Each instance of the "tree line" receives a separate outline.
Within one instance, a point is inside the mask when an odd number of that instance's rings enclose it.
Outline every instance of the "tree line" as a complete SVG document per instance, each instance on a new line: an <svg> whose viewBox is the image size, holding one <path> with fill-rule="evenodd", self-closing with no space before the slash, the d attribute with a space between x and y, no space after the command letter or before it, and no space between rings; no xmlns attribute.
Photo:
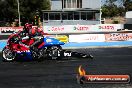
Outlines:
<svg viewBox="0 0 132 88"><path fill-rule="evenodd" d="M10 23L16 21L17 18L17 21L19 17L18 16L18 1L19 1L20 13L20 14L22 25L27 22L34 22L36 18L36 14L38 16L39 14L39 18L42 18L42 14L41 10L50 10L50 0L4 0L0 0L0 24L5 22L9 22ZM102 17L109 17L120 16L124 16L126 11L132 10L132 0L105 0L105 2L102 6L101 8L102 10Z"/></svg>
<svg viewBox="0 0 132 88"><path fill-rule="evenodd" d="M20 11L20 15L22 24L28 22L34 22L35 16L38 15L41 17L42 17L41 10L50 10L50 1L48 0L0 0L0 10L1 8L0 13L0 20L1 24L3 22L10 22L8 23L15 21L16 18L18 20L19 17L18 12L18 1L19 3Z"/></svg>

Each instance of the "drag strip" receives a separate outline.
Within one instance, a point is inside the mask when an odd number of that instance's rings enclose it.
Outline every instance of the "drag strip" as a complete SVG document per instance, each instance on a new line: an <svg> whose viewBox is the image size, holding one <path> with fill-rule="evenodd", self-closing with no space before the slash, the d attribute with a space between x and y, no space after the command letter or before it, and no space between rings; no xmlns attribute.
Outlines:
<svg viewBox="0 0 132 88"><path fill-rule="evenodd" d="M60 61L54 60L48 60L41 62L34 61L32 62L4 62L0 61L0 88L132 88L131 82L130 84L87 84L81 85L77 83L76 76L78 72L78 69L79 65L82 65L84 69L85 69L87 74L127 74L132 75L132 69L131 71L132 63L132 47L116 47L112 48L95 48L75 49L71 50L87 54L92 54L94 57L94 59L71 58L69 59L71 60L58 60ZM1 56L1 52L0 54L0 58L2 58Z"/></svg>

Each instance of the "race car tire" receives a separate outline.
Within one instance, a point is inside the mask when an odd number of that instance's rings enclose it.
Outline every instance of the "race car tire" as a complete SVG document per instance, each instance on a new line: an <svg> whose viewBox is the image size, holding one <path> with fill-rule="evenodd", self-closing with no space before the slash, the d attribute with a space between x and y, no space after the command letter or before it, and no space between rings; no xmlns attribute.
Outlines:
<svg viewBox="0 0 132 88"><path fill-rule="evenodd" d="M52 46L47 48L48 54L48 59L53 59L51 60L56 59L54 60L58 59L56 60L61 59L61 56L59 55L62 50L62 47L60 46Z"/></svg>
<svg viewBox="0 0 132 88"><path fill-rule="evenodd" d="M43 49L39 50L39 55L37 61L41 62L42 61L46 60L47 59L47 55L46 50L44 47Z"/></svg>
<svg viewBox="0 0 132 88"><path fill-rule="evenodd" d="M2 51L2 61L5 62L10 62L14 61L16 56L15 52L13 52L9 49L5 47L4 47Z"/></svg>

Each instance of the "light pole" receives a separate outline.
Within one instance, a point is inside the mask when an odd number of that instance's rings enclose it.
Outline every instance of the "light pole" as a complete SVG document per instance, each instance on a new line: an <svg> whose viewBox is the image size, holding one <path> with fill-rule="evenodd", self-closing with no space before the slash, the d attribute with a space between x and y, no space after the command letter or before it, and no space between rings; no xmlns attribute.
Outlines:
<svg viewBox="0 0 132 88"><path fill-rule="evenodd" d="M100 24L102 24L102 11L101 6L102 0L100 0L100 15L99 20L100 18Z"/></svg>
<svg viewBox="0 0 132 88"><path fill-rule="evenodd" d="M18 9L19 21L19 26L21 26L20 19L20 11L19 4L19 0L17 0L18 5Z"/></svg>
<svg viewBox="0 0 132 88"><path fill-rule="evenodd" d="M100 19L99 17L100 21L100 24L102 24L102 9L100 7Z"/></svg>

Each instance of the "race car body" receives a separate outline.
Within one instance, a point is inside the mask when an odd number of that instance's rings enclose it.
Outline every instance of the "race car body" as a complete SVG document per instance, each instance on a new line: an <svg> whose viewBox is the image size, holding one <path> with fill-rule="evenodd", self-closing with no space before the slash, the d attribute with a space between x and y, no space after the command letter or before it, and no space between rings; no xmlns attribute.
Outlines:
<svg viewBox="0 0 132 88"><path fill-rule="evenodd" d="M62 59L64 57L76 57L89 58L93 58L93 56L91 55L82 54L82 53L73 52L65 50L62 49L62 45L66 44L65 43L60 41L59 39L58 41L58 39L47 36L48 37L44 36L43 37L41 36L37 36L33 38L30 39L26 38L27 36L20 42L19 38L20 37L15 35L17 34L13 34L8 38L7 45L3 48L2 53L3 61L9 62L12 61L29 61L36 60L41 61L47 59ZM30 46L32 46L35 41L36 40L40 40L40 41L37 45L37 50L36 48L34 49L29 48L31 47L27 47L27 45Z"/></svg>
<svg viewBox="0 0 132 88"><path fill-rule="evenodd" d="M7 61L22 60L40 60L40 58L52 58L53 53L57 52L57 53L61 51L62 50L61 45L64 45L65 43L58 40L54 38L46 37L37 36L37 38L36 36L37 40L43 40L38 44L37 48L38 50L37 52L33 50L30 49L30 47L27 47L26 44L24 45L20 43L18 43L19 39L20 38L15 38L20 36L16 36L16 34L12 34L8 39L7 44L3 49L2 51L3 61ZM34 40L35 39L30 39L29 41L28 39L28 44L31 45L33 44ZM26 38L21 41L24 42L26 41L27 44L27 40ZM57 56L56 54L56 58L58 58Z"/></svg>

